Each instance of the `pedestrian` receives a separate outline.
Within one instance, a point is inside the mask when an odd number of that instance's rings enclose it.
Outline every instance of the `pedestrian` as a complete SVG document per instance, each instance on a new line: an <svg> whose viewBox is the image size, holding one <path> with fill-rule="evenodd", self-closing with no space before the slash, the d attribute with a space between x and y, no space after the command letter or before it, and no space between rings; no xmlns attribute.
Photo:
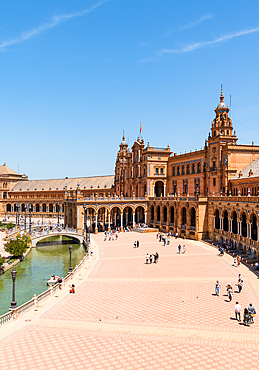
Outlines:
<svg viewBox="0 0 259 370"><path fill-rule="evenodd" d="M186 246L184 244L183 246L183 254L185 254L186 250Z"/></svg>
<svg viewBox="0 0 259 370"><path fill-rule="evenodd" d="M137 244L136 240L134 243L134 248L136 248Z"/></svg>
<svg viewBox="0 0 259 370"><path fill-rule="evenodd" d="M233 295L233 290L234 289L230 288L228 290L228 296L230 303L232 301Z"/></svg>
<svg viewBox="0 0 259 370"><path fill-rule="evenodd" d="M238 265L238 261L236 257L234 259L234 267L237 267Z"/></svg>
<svg viewBox="0 0 259 370"><path fill-rule="evenodd" d="M164 241L164 247L166 244L166 238L164 236L163 243Z"/></svg>
<svg viewBox="0 0 259 370"><path fill-rule="evenodd" d="M178 247L179 255L181 252L181 245L179 243Z"/></svg>
<svg viewBox="0 0 259 370"><path fill-rule="evenodd" d="M242 279L242 277L240 273L238 276L238 284Z"/></svg>
<svg viewBox="0 0 259 370"><path fill-rule="evenodd" d="M244 311L243 319L245 327L247 325L248 327L251 323L251 319L247 308L245 308Z"/></svg>
<svg viewBox="0 0 259 370"><path fill-rule="evenodd" d="M177 240L178 236L178 232L176 232L175 237Z"/></svg>
<svg viewBox="0 0 259 370"><path fill-rule="evenodd" d="M167 245L171 244L170 243L170 240L168 236L167 238Z"/></svg>
<svg viewBox="0 0 259 370"><path fill-rule="evenodd" d="M243 285L243 280L242 280L238 282L238 291L240 294L242 290L244 283Z"/></svg>
<svg viewBox="0 0 259 370"><path fill-rule="evenodd" d="M149 254L147 252L146 259L146 264L150 263L149 262Z"/></svg>
<svg viewBox="0 0 259 370"><path fill-rule="evenodd" d="M256 314L255 308L253 307L252 303L250 303L248 308L248 312L252 323L254 323L254 318Z"/></svg>
<svg viewBox="0 0 259 370"><path fill-rule="evenodd" d="M139 240L137 240L137 249L139 246Z"/></svg>
<svg viewBox="0 0 259 370"><path fill-rule="evenodd" d="M159 256L158 252L157 251L155 255L156 257L156 264L158 262Z"/></svg>
<svg viewBox="0 0 259 370"><path fill-rule="evenodd" d="M117 232L115 238L116 236L116 241L118 239L118 235Z"/></svg>
<svg viewBox="0 0 259 370"><path fill-rule="evenodd" d="M150 261L150 264L152 264L153 260L153 256L154 255L150 254L150 259L149 257Z"/></svg>
<svg viewBox="0 0 259 370"><path fill-rule="evenodd" d="M220 288L220 284L218 280L217 279L215 286L215 292L217 296L219 296Z"/></svg>
<svg viewBox="0 0 259 370"><path fill-rule="evenodd" d="M240 317L241 311L241 305L237 302L236 301L235 310L235 315L236 321L237 319L240 323L241 319Z"/></svg>

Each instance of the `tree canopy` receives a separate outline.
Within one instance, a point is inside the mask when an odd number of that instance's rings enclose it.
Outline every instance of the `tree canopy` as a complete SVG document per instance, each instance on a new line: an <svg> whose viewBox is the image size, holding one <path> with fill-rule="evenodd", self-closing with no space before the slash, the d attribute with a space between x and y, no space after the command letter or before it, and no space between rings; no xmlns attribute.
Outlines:
<svg viewBox="0 0 259 370"><path fill-rule="evenodd" d="M20 258L27 249L31 240L29 236L25 235L21 236L19 234L16 238L10 241L5 244L5 248L6 252L10 253L12 256Z"/></svg>

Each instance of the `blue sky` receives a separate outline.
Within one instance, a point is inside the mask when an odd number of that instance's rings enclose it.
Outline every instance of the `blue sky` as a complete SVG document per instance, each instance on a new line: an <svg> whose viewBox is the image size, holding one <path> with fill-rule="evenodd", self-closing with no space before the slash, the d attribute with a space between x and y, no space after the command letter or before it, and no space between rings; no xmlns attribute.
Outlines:
<svg viewBox="0 0 259 370"><path fill-rule="evenodd" d="M259 107L258 45L259 41L259 4L254 1L227 1L113 0L107 1L79 0L45 1L25 0L9 0L2 6L0 16L0 106L1 140L0 163L5 163L14 170L27 174L30 179L73 177L113 174L116 155L123 131L131 146L137 137L141 120L144 140L154 146L165 146L170 143L171 150L178 153L202 148L208 135L220 93L220 85L223 84L225 102L229 105L231 84L232 105L231 116L241 144L249 144L253 141L259 146L259 129L258 125Z"/></svg>

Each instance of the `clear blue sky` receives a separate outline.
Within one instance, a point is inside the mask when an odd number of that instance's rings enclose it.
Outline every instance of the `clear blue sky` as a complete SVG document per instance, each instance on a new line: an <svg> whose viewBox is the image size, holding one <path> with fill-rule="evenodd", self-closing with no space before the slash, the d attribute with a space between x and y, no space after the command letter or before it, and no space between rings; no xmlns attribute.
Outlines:
<svg viewBox="0 0 259 370"><path fill-rule="evenodd" d="M141 120L144 140L155 146L165 146L170 143L171 150L178 153L202 148L208 135L215 107L218 103L221 83L224 89L225 102L229 105L230 87L231 82L232 106L231 116L241 144L259 143L259 129L258 125L259 107L258 55L259 51L259 3L255 1L225 1L121 0L99 1L87 0L38 1L32 0L9 0L2 3L0 18L0 109L1 137L0 164L6 162L9 167L17 171L19 161L20 173L26 173L31 179L72 177L113 174L116 155L123 131L131 146L137 137Z"/></svg>

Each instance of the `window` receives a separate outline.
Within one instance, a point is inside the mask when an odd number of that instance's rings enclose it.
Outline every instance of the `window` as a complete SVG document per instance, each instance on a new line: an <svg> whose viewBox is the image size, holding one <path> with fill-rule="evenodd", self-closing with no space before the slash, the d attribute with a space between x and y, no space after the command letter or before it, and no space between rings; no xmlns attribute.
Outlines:
<svg viewBox="0 0 259 370"><path fill-rule="evenodd" d="M213 186L216 186L216 178L213 178Z"/></svg>
<svg viewBox="0 0 259 370"><path fill-rule="evenodd" d="M175 167L173 167L172 170L172 176L175 176Z"/></svg>
<svg viewBox="0 0 259 370"><path fill-rule="evenodd" d="M163 174L163 168L160 169L160 174Z"/></svg>
<svg viewBox="0 0 259 370"><path fill-rule="evenodd" d="M199 162L197 166L197 172L200 173L201 171L201 163Z"/></svg>
<svg viewBox="0 0 259 370"><path fill-rule="evenodd" d="M180 166L178 164L177 169L177 175L180 175Z"/></svg>
<svg viewBox="0 0 259 370"><path fill-rule="evenodd" d="M159 174L159 169L157 167L155 170L156 175L157 174Z"/></svg>
<svg viewBox="0 0 259 370"><path fill-rule="evenodd" d="M190 165L188 163L187 168L187 169L186 173L189 174L190 174Z"/></svg>
<svg viewBox="0 0 259 370"><path fill-rule="evenodd" d="M213 161L213 167L216 167L216 161Z"/></svg>
<svg viewBox="0 0 259 370"><path fill-rule="evenodd" d="M182 169L182 175L186 174L185 173L185 168L183 164Z"/></svg>

